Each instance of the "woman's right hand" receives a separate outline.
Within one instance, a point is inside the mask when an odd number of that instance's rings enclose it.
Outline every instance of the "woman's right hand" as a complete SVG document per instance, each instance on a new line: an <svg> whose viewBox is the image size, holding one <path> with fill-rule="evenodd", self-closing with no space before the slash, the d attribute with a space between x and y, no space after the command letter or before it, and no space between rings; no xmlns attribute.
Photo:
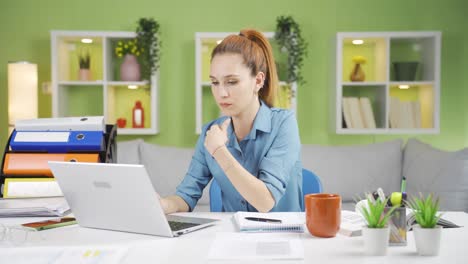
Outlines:
<svg viewBox="0 0 468 264"><path fill-rule="evenodd" d="M227 134L227 130L231 122L231 118L227 118L221 125L214 124L207 130L204 145L208 152L212 155L220 148L225 145L228 140Z"/></svg>

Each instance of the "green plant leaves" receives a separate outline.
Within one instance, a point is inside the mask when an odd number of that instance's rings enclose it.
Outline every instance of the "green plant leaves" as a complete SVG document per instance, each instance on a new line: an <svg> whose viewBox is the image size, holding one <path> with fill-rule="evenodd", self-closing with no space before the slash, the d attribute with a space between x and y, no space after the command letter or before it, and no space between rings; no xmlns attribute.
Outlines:
<svg viewBox="0 0 468 264"><path fill-rule="evenodd" d="M432 193L425 197L420 193L419 197L410 197L406 203L408 207L412 209L415 216L416 222L423 228L434 228L439 220L442 214L437 214L439 207L439 199L438 197L434 199L434 197Z"/></svg>
<svg viewBox="0 0 468 264"><path fill-rule="evenodd" d="M143 49L142 52L142 58L141 62L142 68L142 74L143 78L150 80L151 76L158 70L159 66L159 61L161 57L160 46L161 48L161 41L158 34L160 26L159 23L152 18L140 18L136 29L137 39Z"/></svg>
<svg viewBox="0 0 468 264"><path fill-rule="evenodd" d="M368 207L362 207L362 213L366 221L369 228L384 228L387 224L390 218L397 207L393 206L386 210L386 206L389 199L389 197L383 201L378 198L375 202L369 198L367 198Z"/></svg>
<svg viewBox="0 0 468 264"><path fill-rule="evenodd" d="M287 82L291 83L296 81L301 84L305 83L300 70L303 64L303 60L307 55L307 42L302 38L301 31L299 26L291 16L283 17L285 16L281 16L277 18L277 24L275 34L275 39L278 43L282 50L288 53L288 73Z"/></svg>

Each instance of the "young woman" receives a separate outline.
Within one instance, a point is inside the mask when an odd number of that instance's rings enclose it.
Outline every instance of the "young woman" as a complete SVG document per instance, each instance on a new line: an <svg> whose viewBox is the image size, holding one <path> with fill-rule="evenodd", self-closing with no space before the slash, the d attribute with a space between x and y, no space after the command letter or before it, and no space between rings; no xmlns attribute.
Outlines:
<svg viewBox="0 0 468 264"><path fill-rule="evenodd" d="M229 35L212 52L210 73L212 93L224 116L205 125L200 136L188 171L184 179L177 188L176 195L161 198L161 203L166 213L190 211L194 208L204 189L212 178L216 179L222 191L222 200L223 210L228 212L239 211L257 211L261 212L278 211L300 211L302 203L302 165L300 159L300 142L297 124L294 114L287 110L272 108L278 88L278 79L271 46L263 34L255 30L248 29L241 31L239 35Z"/></svg>

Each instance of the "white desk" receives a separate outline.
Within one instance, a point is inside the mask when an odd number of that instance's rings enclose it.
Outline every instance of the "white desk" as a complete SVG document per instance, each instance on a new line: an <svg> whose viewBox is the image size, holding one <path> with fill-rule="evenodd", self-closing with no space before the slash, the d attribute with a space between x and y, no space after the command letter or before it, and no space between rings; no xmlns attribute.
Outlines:
<svg viewBox="0 0 468 264"><path fill-rule="evenodd" d="M235 230L231 220L232 213L192 213L201 217L222 219L214 226L175 238L169 238L93 229L71 226L42 231L40 232L43 238L34 237L20 246L15 247L4 243L0 244L0 263L16 263L16 255L29 259L23 263L35 263L34 252L44 249L79 246L94 247L110 246L129 248L121 263L237 263L241 261L214 261L208 259L208 253L217 232L230 232ZM308 232L298 235L303 242L305 259L301 261L276 261L272 263L360 263L389 263L393 264L424 263L467 263L468 255L468 214L460 212L445 213L443 217L465 227L453 229L443 229L440 254L434 257L423 257L417 255L412 232L408 232L408 245L404 247L389 247L387 256L375 257L363 255L363 237L347 237L339 235L334 238L325 239L313 237ZM0 222L7 225L29 222L43 218L0 218ZM6 253L11 257L7 261L1 257ZM259 263L251 261L241 263Z"/></svg>

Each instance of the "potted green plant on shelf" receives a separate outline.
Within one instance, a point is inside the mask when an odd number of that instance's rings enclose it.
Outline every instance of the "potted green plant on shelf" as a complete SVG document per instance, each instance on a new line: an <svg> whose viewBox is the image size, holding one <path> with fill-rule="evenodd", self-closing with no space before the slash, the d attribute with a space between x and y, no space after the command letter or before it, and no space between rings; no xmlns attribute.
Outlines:
<svg viewBox="0 0 468 264"><path fill-rule="evenodd" d="M143 49L142 47L136 38L132 38L134 39L120 40L118 41L115 48L115 53L119 58L123 57L123 61L120 66L120 79L123 81L141 81L141 72L140 65L137 59L137 57L141 55Z"/></svg>
<svg viewBox="0 0 468 264"><path fill-rule="evenodd" d="M138 21L138 25L136 29L137 39L139 44L142 48L141 53L142 75L143 79L151 80L151 77L155 74L159 67L159 61L161 57L160 46L161 48L161 41L158 34L160 26L159 23L152 18L140 18Z"/></svg>
<svg viewBox="0 0 468 264"><path fill-rule="evenodd" d="M290 83L297 82L303 85L304 81L301 72L301 67L302 69L304 59L307 55L307 49L308 43L302 38L301 30L299 24L290 16L281 16L277 18L277 23L274 38L277 42L282 52L286 52L288 56L287 63L287 78L286 82Z"/></svg>
<svg viewBox="0 0 468 264"><path fill-rule="evenodd" d="M369 194L364 206L360 206L359 210L366 222L366 226L363 227L362 234L364 242L365 252L368 255L386 255L389 242L390 228L389 230L388 222L392 214L397 207L386 208L389 198L383 200L379 199L375 200L371 198L372 194Z"/></svg>
<svg viewBox="0 0 468 264"><path fill-rule="evenodd" d="M438 255L440 246L441 234L442 226L438 225L437 224L441 216L438 212L439 208L439 198L430 194L425 197L420 192L419 197L410 197L406 203L407 205L412 211L416 220L417 224L413 226L416 248L420 255Z"/></svg>
<svg viewBox="0 0 468 264"><path fill-rule="evenodd" d="M91 79L90 66L90 56L89 52L83 53L82 51L78 56L79 65L79 69L78 78L80 81L88 81Z"/></svg>

